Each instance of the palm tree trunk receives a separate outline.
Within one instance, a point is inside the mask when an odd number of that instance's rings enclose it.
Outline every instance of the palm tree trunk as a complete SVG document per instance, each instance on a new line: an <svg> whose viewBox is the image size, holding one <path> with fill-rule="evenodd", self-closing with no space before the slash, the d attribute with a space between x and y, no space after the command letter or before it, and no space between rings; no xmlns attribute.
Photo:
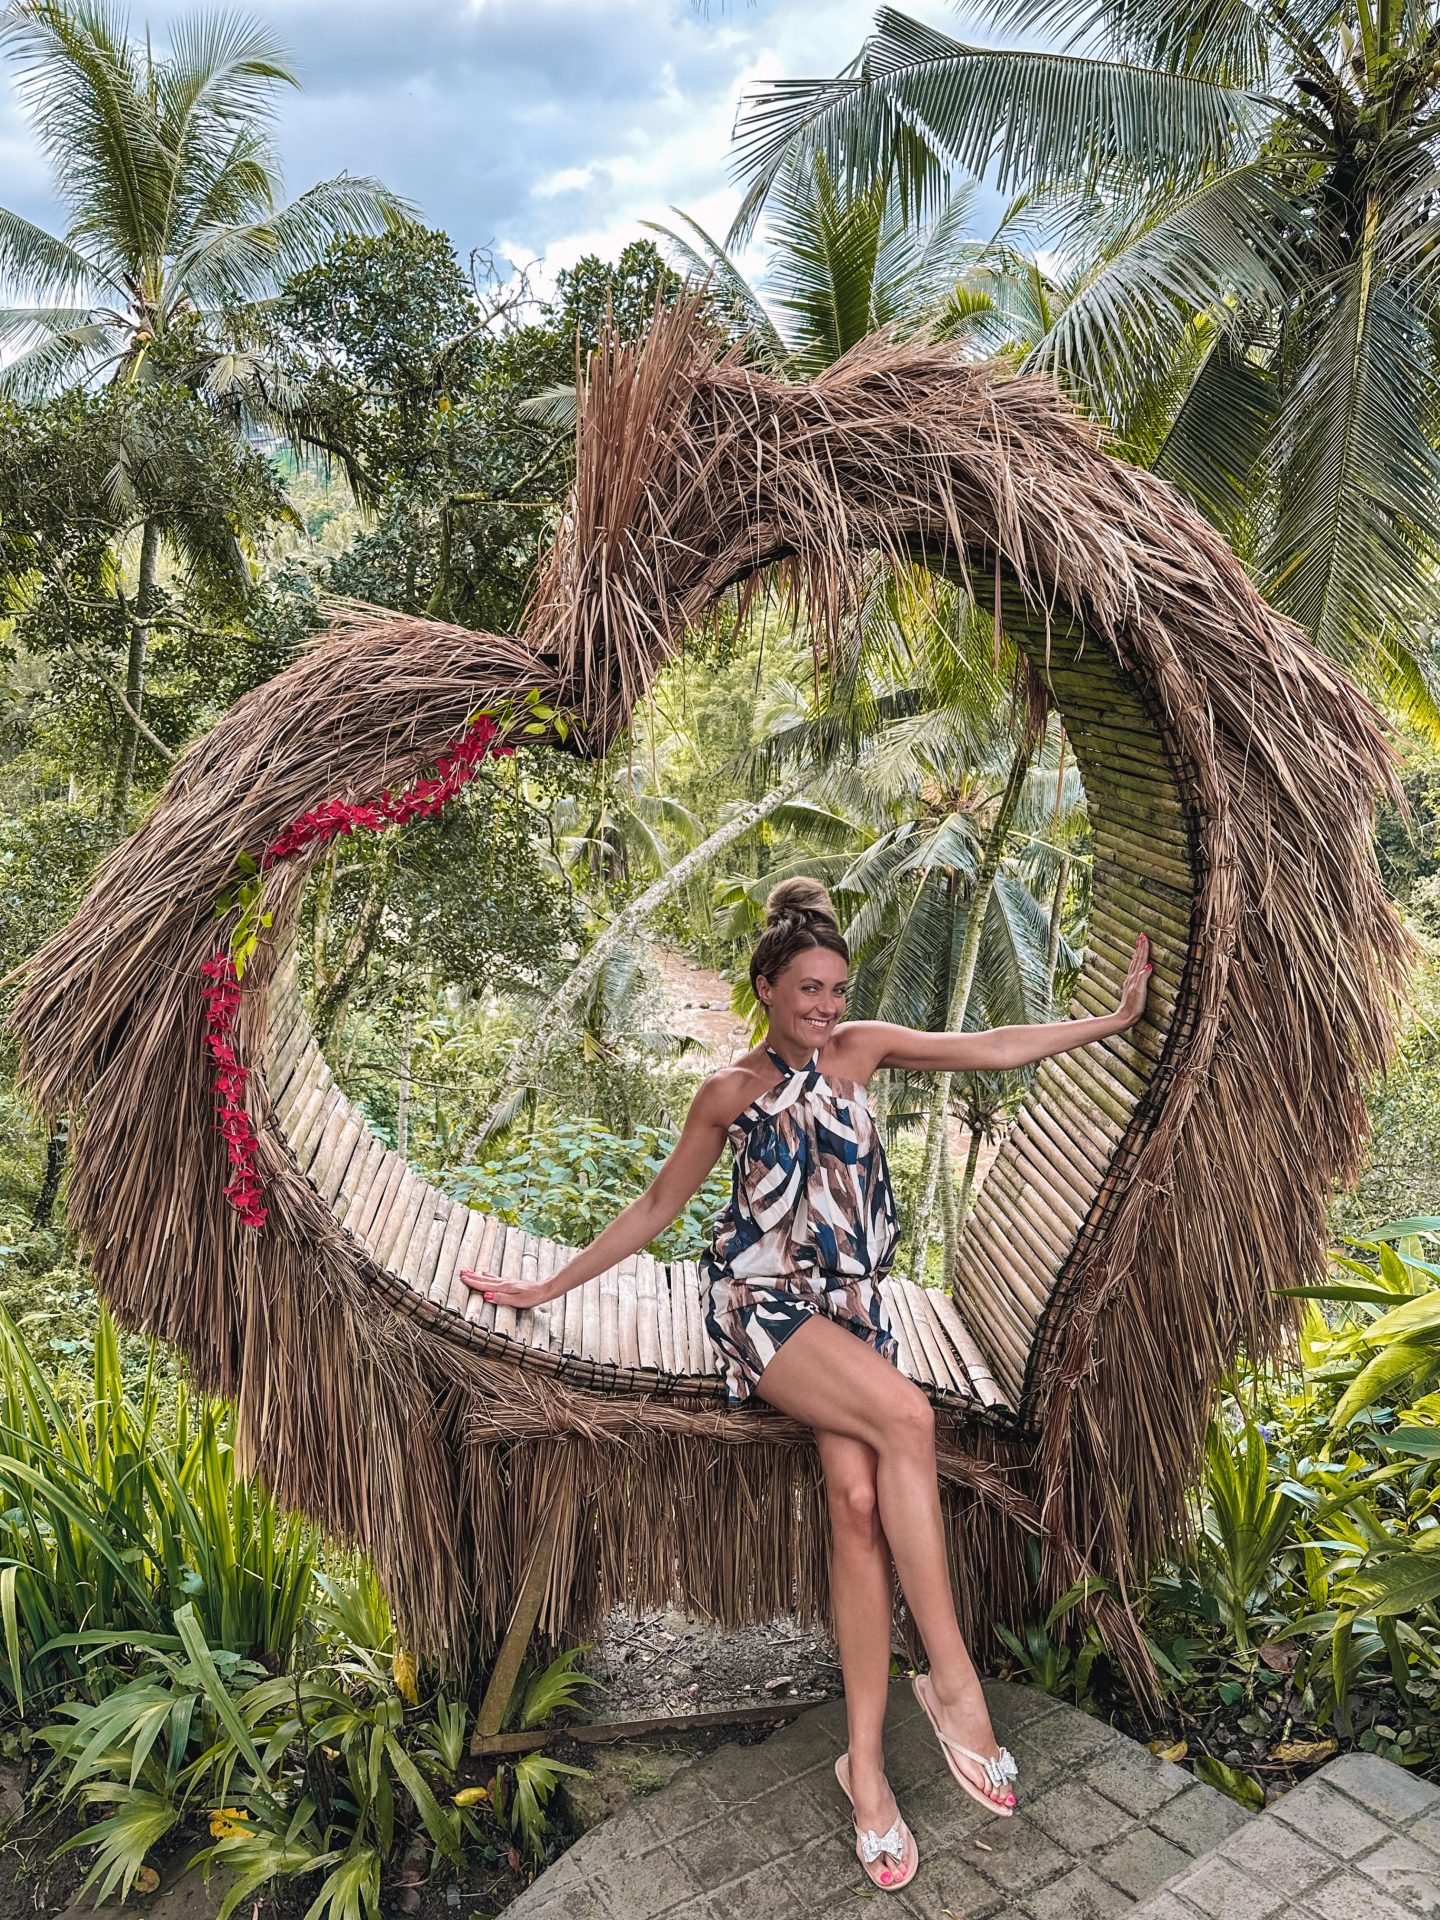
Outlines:
<svg viewBox="0 0 1440 1920"><path fill-rule="evenodd" d="M974 979L982 933L1006 841L1017 808L1032 751L1028 738L1017 749L982 852L982 860L971 891L968 915L945 1027L950 1031L963 1029ZM927 1128L921 1199L912 1225L909 1279L921 1282L931 1241L952 1074L938 1074L927 1107Z"/></svg>
<svg viewBox="0 0 1440 1920"><path fill-rule="evenodd" d="M1054 1009L1054 992L1063 907L1068 888L1071 863L1069 855L1063 855L1061 859L1052 901L1048 929L1045 972L1047 1013L1053 1017Z"/></svg>
<svg viewBox="0 0 1440 1920"><path fill-rule="evenodd" d="M128 815L143 704L148 638L155 592L160 532L158 522L148 518L143 527L137 592L130 629L125 686L126 703L129 709L119 751L111 805L111 822L122 828Z"/></svg>
<svg viewBox="0 0 1440 1920"><path fill-rule="evenodd" d="M960 1218L956 1203L948 1127L944 1127L941 1135L940 1180L941 1214L943 1237L943 1253L942 1270L947 1287L952 1284L958 1245Z"/></svg>
<svg viewBox="0 0 1440 1920"><path fill-rule="evenodd" d="M48 1229L51 1223L68 1152L69 1136L68 1119L62 1116L50 1130L47 1141L45 1169L30 1223L35 1230Z"/></svg>
<svg viewBox="0 0 1440 1920"><path fill-rule="evenodd" d="M984 1136L980 1124L971 1124L970 1139L957 1206L959 1224L962 1228L970 1207L975 1185L975 1179L981 1145Z"/></svg>
<svg viewBox="0 0 1440 1920"><path fill-rule="evenodd" d="M460 1165L469 1162L510 1112L517 1087L541 1066L558 1030L575 1005L583 1001L608 960L657 910L676 895L701 870L799 792L806 776L800 776L746 807L675 864L613 918L544 1006L531 1033L521 1035L515 1043L488 1111L463 1139L458 1156Z"/></svg>
<svg viewBox="0 0 1440 1920"><path fill-rule="evenodd" d="M407 1153L409 1113L412 1089L412 1071L415 1023L413 1011L407 1007L403 1017L401 1049L398 1077L395 1130L397 1155L403 1159Z"/></svg>
<svg viewBox="0 0 1440 1920"><path fill-rule="evenodd" d="M351 995L358 985L381 928L393 878L394 840L381 839L367 892L338 964L332 968L321 953L317 952L312 1027L322 1047L331 1043Z"/></svg>

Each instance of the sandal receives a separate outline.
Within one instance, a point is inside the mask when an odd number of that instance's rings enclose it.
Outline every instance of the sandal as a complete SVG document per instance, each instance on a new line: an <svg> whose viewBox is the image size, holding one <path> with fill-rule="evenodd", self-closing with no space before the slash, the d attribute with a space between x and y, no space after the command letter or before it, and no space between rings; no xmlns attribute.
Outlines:
<svg viewBox="0 0 1440 1920"><path fill-rule="evenodd" d="M897 1820L885 1834L877 1835L871 1830L862 1830L856 1825L856 1855L872 1884L884 1891L898 1891L913 1879L919 1864L918 1845L897 1809ZM835 1762L835 1773L840 1786L853 1809L853 1802L848 1781L848 1752L840 1755ZM887 1854L902 1863L899 1869L881 1868L878 1862Z"/></svg>
<svg viewBox="0 0 1440 1920"><path fill-rule="evenodd" d="M967 1776L956 1761L957 1754L973 1761L983 1769L991 1787L1005 1789L1018 1779L1018 1765L1006 1747L1001 1747L997 1755L987 1757L953 1740L942 1732L928 1696L927 1675L916 1673L912 1679L912 1689L935 1732L952 1775L970 1796L999 1816L1010 1817L1016 1802L1012 1789L1009 1805L994 1799Z"/></svg>

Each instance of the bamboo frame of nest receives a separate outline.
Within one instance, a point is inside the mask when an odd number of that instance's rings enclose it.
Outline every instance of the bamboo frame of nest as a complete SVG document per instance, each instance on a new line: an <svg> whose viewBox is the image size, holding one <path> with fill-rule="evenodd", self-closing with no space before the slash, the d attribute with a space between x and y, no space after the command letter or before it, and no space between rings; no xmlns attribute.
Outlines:
<svg viewBox="0 0 1440 1920"><path fill-rule="evenodd" d="M183 757L147 823L105 862L80 913L34 958L14 1017L25 1079L43 1113L78 1112L69 1210L117 1316L184 1349L202 1387L235 1399L243 1450L281 1499L372 1554L413 1642L452 1657L495 1642L547 1511L564 1509L542 1627L551 1639L593 1623L606 1605L678 1601L729 1623L827 1609L824 1503L806 1433L772 1412L584 1390L439 1335L300 1173L257 1075L251 1095L271 1224L253 1234L228 1211L198 1014L197 969L216 939L211 909L235 861L323 799L363 800L422 771L474 709L534 688L576 717L570 745L597 754L620 734L657 669L728 588L778 563L824 659L849 642L875 561L918 558L993 592L1053 696L1099 727L1081 767L1133 907L1152 890L1184 933L1153 1048L1083 1069L1096 1103L1054 1210L1093 1196L1013 1357L1024 1366L1020 1416L1008 1432L942 1405L939 1455L962 1617L973 1636L1094 1572L1116 1589L1089 1606L1143 1685L1147 1662L1122 1596L1179 1528L1216 1385L1236 1353L1273 1354L1289 1321L1279 1288L1315 1279L1324 1261L1324 1199L1356 1166L1365 1138L1364 1086L1384 1060L1409 949L1377 875L1370 839L1375 794L1395 787L1378 721L1362 697L1260 598L1218 536L1163 482L1111 460L1048 384L968 364L951 349L870 341L809 386L792 386L740 364L690 301L658 315L645 342L596 355L580 405L577 481L518 641L396 617L353 620L239 705ZM257 1060L267 1049L266 988L283 954L294 898L249 972L241 1038ZM1136 698L1111 766L1086 652ZM1043 1541L1043 1593L1026 1594L1025 1536ZM977 1245L974 1287L1011 1285Z"/></svg>

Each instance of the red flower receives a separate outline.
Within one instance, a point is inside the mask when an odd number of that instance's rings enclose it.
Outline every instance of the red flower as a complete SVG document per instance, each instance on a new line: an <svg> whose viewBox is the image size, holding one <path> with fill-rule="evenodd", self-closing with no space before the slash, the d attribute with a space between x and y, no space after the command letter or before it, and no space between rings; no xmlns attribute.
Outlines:
<svg viewBox="0 0 1440 1920"><path fill-rule="evenodd" d="M498 743L499 726L489 714L479 714L436 759L436 777L418 780L396 795L387 789L375 804L352 804L334 798L311 809L283 829L267 846L258 864L262 871L311 847L359 830L372 831L438 814L471 778L484 757L508 757L515 749ZM231 1040L243 993L231 953L223 948L201 964L207 1047L216 1069L211 1082L216 1104L216 1130L221 1134L234 1175L223 1192L243 1224L259 1230L268 1217L257 1161L258 1146L244 1098L250 1070L242 1064Z"/></svg>

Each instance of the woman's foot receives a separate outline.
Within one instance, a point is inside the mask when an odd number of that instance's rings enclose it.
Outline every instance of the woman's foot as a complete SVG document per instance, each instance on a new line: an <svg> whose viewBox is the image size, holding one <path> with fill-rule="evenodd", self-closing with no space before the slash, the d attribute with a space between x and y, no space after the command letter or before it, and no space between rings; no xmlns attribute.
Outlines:
<svg viewBox="0 0 1440 1920"><path fill-rule="evenodd" d="M906 1832L895 1797L882 1768L857 1766L847 1753L837 1762L836 1771L842 1789L850 1799L857 1836L867 1833L883 1838L898 1827L903 1836ZM885 1851L872 1862L861 1861L870 1877L883 1887L899 1886L910 1877L909 1862L904 1856Z"/></svg>
<svg viewBox="0 0 1440 1920"><path fill-rule="evenodd" d="M1013 1760L996 1739L979 1679L972 1669L969 1675L951 1681L933 1671L915 1677L914 1691L942 1742L942 1747L952 1772L964 1787L1000 1814L1009 1814L1016 1804ZM995 1769L987 1768L985 1761L996 1761Z"/></svg>

